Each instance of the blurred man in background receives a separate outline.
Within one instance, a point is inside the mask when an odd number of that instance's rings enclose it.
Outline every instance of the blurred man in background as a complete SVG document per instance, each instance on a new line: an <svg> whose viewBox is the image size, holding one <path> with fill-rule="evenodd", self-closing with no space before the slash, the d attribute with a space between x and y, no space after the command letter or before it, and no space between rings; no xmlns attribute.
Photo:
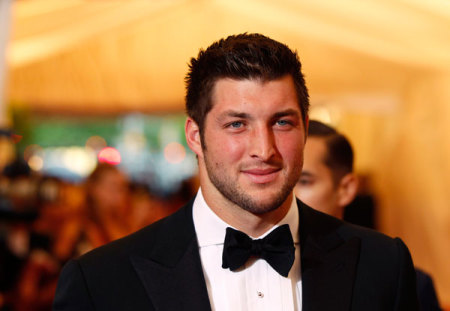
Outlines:
<svg viewBox="0 0 450 311"><path fill-rule="evenodd" d="M314 120L310 120L308 130L308 136L304 151L304 162L301 176L294 190L297 197L306 204L315 209L333 216L340 219L344 219L344 213L345 209L356 197L358 190L358 180L356 175L353 170L354 156L352 146L346 137L338 132L333 128L323 123ZM418 297L422 311L437 311L441 310L439 304L431 277L423 271L416 269Z"/></svg>
<svg viewBox="0 0 450 311"><path fill-rule="evenodd" d="M295 188L296 195L305 203L313 208L338 218L343 219L344 209L356 196L358 188L358 181L356 176L353 172L353 153L351 145L345 137L326 125L317 121L311 120L308 129L308 137L304 152L304 163L301 176Z"/></svg>

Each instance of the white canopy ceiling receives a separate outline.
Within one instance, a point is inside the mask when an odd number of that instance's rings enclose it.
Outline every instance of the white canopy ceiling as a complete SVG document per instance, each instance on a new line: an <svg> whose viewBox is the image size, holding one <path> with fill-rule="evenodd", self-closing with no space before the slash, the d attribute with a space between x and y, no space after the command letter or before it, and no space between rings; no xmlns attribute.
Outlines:
<svg viewBox="0 0 450 311"><path fill-rule="evenodd" d="M245 32L260 32L281 41L298 50L303 63L313 103L329 98L346 98L347 103L365 98L367 102L395 104L395 94L412 75L430 71L450 71L450 2L443 0L426 1L420 0L343 0L339 1L319 0L312 1L302 0L134 0L127 1L36 0L18 0L13 3L12 39L6 52L10 71L7 92L9 100L23 102L41 111L92 112L110 112L131 110L154 111L183 110L184 85L183 81L189 59L215 40L230 34Z"/></svg>

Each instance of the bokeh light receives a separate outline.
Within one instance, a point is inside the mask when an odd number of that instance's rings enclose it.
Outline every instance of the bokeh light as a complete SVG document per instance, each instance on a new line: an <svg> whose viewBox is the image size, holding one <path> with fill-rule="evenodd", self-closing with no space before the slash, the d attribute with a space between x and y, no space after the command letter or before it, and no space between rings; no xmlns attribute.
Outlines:
<svg viewBox="0 0 450 311"><path fill-rule="evenodd" d="M167 144L165 148L164 149L164 157L166 161L172 164L175 164L180 163L185 159L186 155L186 151L184 147L184 146L177 142L172 142L168 144Z"/></svg>
<svg viewBox="0 0 450 311"><path fill-rule="evenodd" d="M94 168L96 164L96 160L95 155L91 152L86 151L86 149L81 147L71 147L67 148L64 148L62 152L63 158L63 163L66 168L70 171L79 175L84 176L90 173Z"/></svg>
<svg viewBox="0 0 450 311"><path fill-rule="evenodd" d="M31 158L32 156L36 155L40 154L39 155L43 153L43 148L40 146L36 144L32 144L32 145L27 146L24 151L23 158L24 156L24 160L28 162Z"/></svg>
<svg viewBox="0 0 450 311"><path fill-rule="evenodd" d="M85 144L86 148L90 148L95 151L97 152L101 150L106 147L107 147L107 143L105 139L103 137L99 136L95 135L97 136L92 136L87 139Z"/></svg>
<svg viewBox="0 0 450 311"><path fill-rule="evenodd" d="M27 162L30 168L35 171L41 171L44 165L44 161L42 157L38 155L32 155Z"/></svg>
<svg viewBox="0 0 450 311"><path fill-rule="evenodd" d="M108 163L114 165L120 164L121 160L121 156L118 150L112 147L107 147L105 148L104 148L99 152L98 157L99 162L103 162Z"/></svg>
<svg viewBox="0 0 450 311"><path fill-rule="evenodd" d="M145 148L147 141L147 140L144 134L132 131L127 133L124 136L124 141L125 147L131 151L137 152L140 151Z"/></svg>

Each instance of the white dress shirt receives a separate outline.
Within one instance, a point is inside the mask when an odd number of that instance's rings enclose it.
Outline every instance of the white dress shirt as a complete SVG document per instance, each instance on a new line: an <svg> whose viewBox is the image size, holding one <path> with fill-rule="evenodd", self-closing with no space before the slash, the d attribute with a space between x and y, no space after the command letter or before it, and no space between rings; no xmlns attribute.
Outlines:
<svg viewBox="0 0 450 311"><path fill-rule="evenodd" d="M268 234L277 227L284 224L289 224L295 246L295 260L287 278L280 275L263 259L250 259L243 268L233 272L228 269L222 268L222 254L225 235L227 227L232 227L219 218L207 205L200 188L193 205L193 218L199 246L200 256L207 287L210 302L213 311L222 311L226 310L239 311L256 310L260 311L269 310L285 311L301 310L302 304L302 292L299 238L298 230L299 224L299 215L295 197L286 216L276 225L258 238L262 238Z"/></svg>

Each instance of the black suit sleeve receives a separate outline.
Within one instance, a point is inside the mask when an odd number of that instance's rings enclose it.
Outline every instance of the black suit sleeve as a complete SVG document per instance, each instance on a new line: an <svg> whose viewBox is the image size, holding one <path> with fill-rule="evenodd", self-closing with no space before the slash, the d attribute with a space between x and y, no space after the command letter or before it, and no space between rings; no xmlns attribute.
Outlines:
<svg viewBox="0 0 450 311"><path fill-rule="evenodd" d="M416 268L416 272L417 290L420 306L420 311L441 311L435 288L431 276L420 269Z"/></svg>
<svg viewBox="0 0 450 311"><path fill-rule="evenodd" d="M75 260L71 260L64 267L60 275L53 305L53 311L80 311L78 310L88 311L95 310L81 269L79 263Z"/></svg>
<svg viewBox="0 0 450 311"><path fill-rule="evenodd" d="M395 306L394 310L399 311L419 311L416 287L415 273L413 264L411 256L408 249L401 239L397 238L396 237L395 241L397 245L399 253L399 273L396 299Z"/></svg>

